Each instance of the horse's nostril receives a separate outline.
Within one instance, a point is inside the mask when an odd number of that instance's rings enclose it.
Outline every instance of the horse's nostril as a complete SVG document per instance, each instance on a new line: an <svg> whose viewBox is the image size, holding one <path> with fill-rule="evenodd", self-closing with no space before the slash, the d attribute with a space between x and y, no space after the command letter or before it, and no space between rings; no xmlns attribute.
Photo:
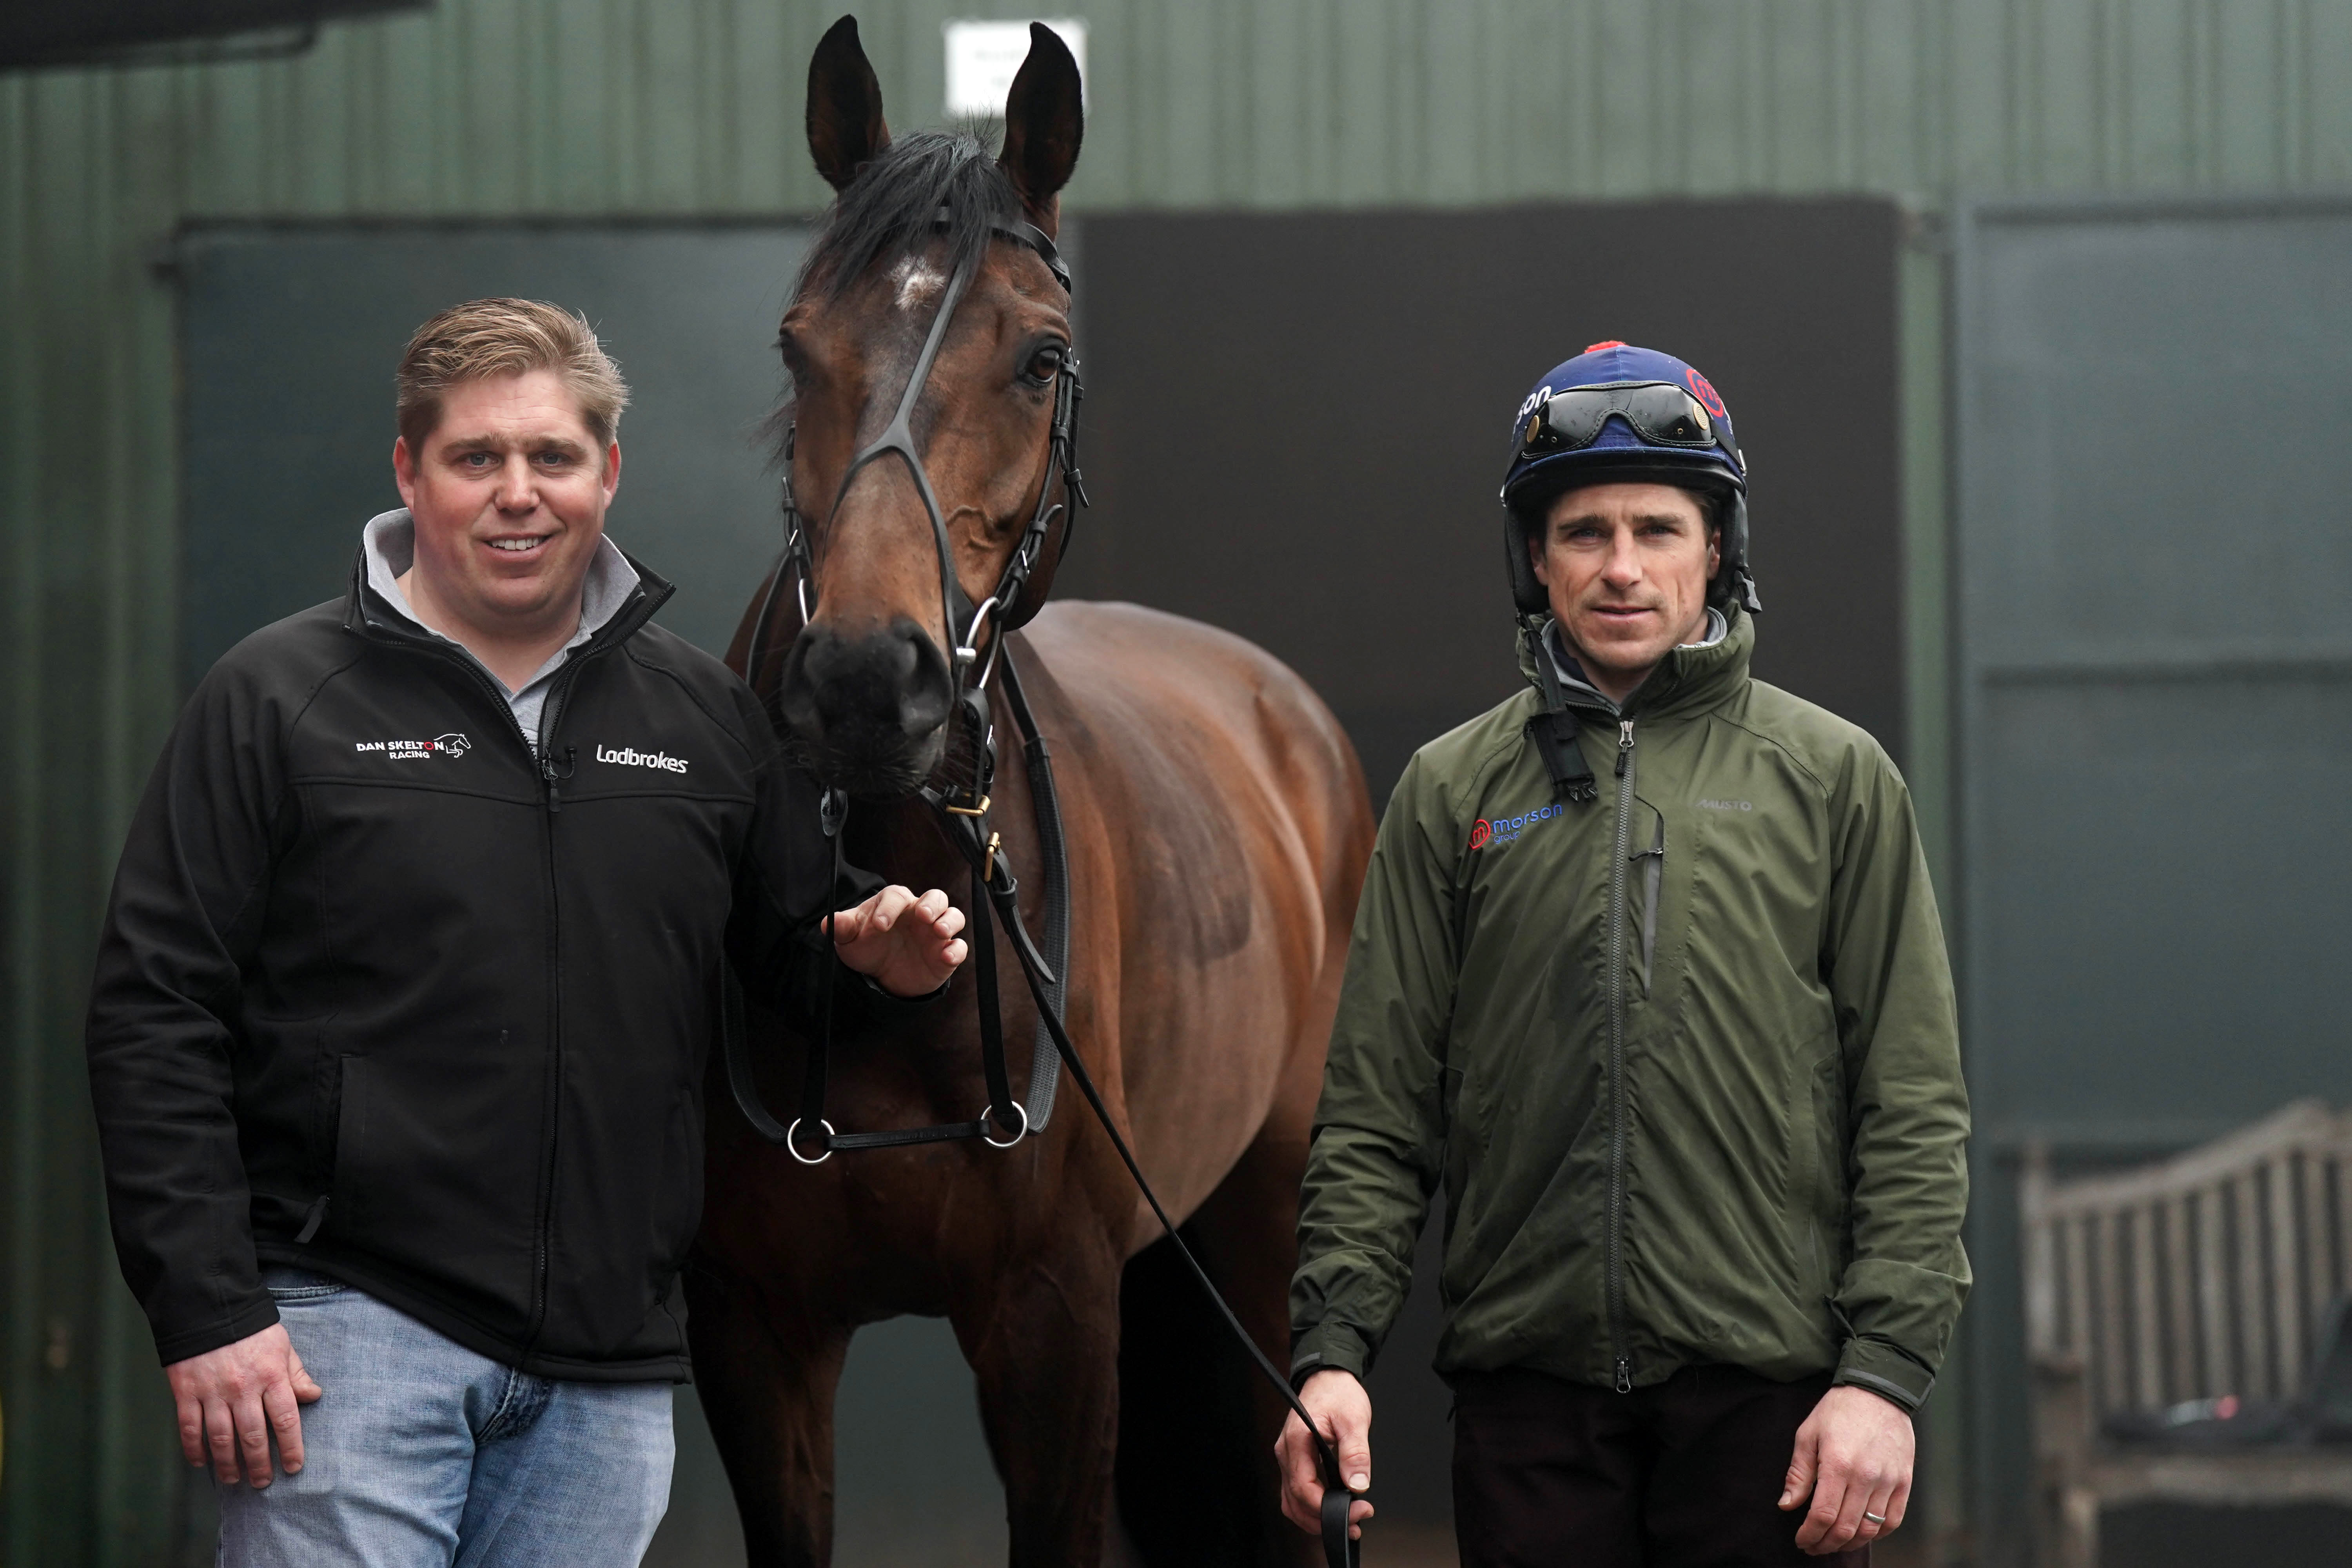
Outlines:
<svg viewBox="0 0 2352 1568"><path fill-rule="evenodd" d="M913 754L936 735L947 716L952 690L946 662L930 637L913 620L901 616L887 626L859 635L845 635L820 624L804 629L792 651L778 700L782 718L801 740L860 765L882 766L912 765Z"/></svg>
<svg viewBox="0 0 2352 1568"><path fill-rule="evenodd" d="M891 652L888 659L891 677L902 690L913 687L919 662L919 651L913 641L903 637L890 638Z"/></svg>
<svg viewBox="0 0 2352 1568"><path fill-rule="evenodd" d="M898 717L900 731L910 742L928 738L945 722L950 703L952 685L945 661L927 634L908 625L905 647L908 661L907 679L902 686Z"/></svg>

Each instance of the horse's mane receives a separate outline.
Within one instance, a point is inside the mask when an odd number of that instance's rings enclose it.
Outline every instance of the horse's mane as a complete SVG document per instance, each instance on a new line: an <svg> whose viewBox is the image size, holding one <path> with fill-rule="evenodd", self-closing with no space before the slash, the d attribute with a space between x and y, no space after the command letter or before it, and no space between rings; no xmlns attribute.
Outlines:
<svg viewBox="0 0 2352 1568"><path fill-rule="evenodd" d="M1022 205L1012 182L980 140L968 133L922 130L898 138L863 167L837 198L804 261L794 292L796 301L821 289L837 299L874 268L924 250L944 233L949 270L969 262L976 264L990 239L992 224L1019 217ZM937 223L942 206L949 215L943 232Z"/></svg>

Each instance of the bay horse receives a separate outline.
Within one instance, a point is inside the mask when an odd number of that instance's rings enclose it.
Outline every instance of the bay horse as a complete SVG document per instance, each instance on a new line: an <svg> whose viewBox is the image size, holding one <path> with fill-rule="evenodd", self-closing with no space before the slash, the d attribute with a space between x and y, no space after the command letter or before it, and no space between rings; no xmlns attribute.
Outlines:
<svg viewBox="0 0 2352 1568"><path fill-rule="evenodd" d="M889 135L875 75L846 16L824 37L811 64L806 132L815 164L837 194L782 321L789 486L805 510L806 563L764 582L730 652L800 762L854 801L842 838L848 860L912 887L965 888L969 873L919 792L941 766L963 657L1002 644L1053 752L1067 866L1066 1030L1152 1184L1263 1351L1285 1365L1298 1189L1332 1013L1374 825L1357 759L1338 721L1296 674L1237 637L1128 604L1058 604L1036 610L1068 534L1074 476L1056 466L1056 394L1071 363L1070 300L1050 246L1083 132L1078 72L1066 47L1041 26L1008 98L1001 157L962 134ZM946 1315L975 1374L982 1426L1004 1488L1012 1563L1089 1568L1101 1561L1114 1503L1148 1563L1304 1563L1314 1545L1279 1521L1271 1447L1284 1407L1218 1348L1209 1308L1153 1244L1159 1228L1105 1134L1072 1094L1046 1126L1000 1148L976 1139L840 1153L814 1164L753 1132L712 1065L704 1226L688 1269L689 1330L702 1401L735 1491L751 1563L815 1568L831 1558L834 1392L855 1329L898 1314ZM976 961L912 1016L870 1013L835 1037L826 1114L846 1133L946 1122L993 1102L980 1068ZM1028 766L1009 748L996 773L987 823L1032 899L1045 886ZM762 1096L784 1104L812 1047L781 1019L753 1011L745 1030ZM964 631L950 598L980 603L1033 522L1052 516L1050 540L1017 603ZM1037 1018L1007 941L996 952L1005 1039L1027 1042ZM906 460L856 460L903 426ZM987 692L998 732L1013 732L1002 680Z"/></svg>

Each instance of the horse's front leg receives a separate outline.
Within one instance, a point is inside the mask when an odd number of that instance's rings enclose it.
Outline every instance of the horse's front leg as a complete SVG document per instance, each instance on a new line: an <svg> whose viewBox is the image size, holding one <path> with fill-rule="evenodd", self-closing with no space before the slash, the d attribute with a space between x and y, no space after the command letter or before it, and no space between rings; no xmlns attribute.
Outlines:
<svg viewBox="0 0 2352 1568"><path fill-rule="evenodd" d="M741 1522L749 1568L824 1568L831 1559L835 1495L834 1416L835 1394L849 1340L848 1329L707 1265L688 1268L689 1330L698 1394L730 1479Z"/></svg>
<svg viewBox="0 0 2352 1568"><path fill-rule="evenodd" d="M1106 1235L1057 1237L1052 1253L1016 1258L1000 1272L976 1275L951 1305L950 1315L975 1378L983 1428L1005 1487L1012 1568L1095 1568L1102 1560L1110 1514L1118 1413L1119 1255Z"/></svg>

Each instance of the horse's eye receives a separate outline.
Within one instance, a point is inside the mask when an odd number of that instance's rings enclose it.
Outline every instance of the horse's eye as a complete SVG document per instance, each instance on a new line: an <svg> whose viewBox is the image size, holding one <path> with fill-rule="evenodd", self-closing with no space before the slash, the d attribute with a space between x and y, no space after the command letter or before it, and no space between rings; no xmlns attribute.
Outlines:
<svg viewBox="0 0 2352 1568"><path fill-rule="evenodd" d="M1034 353L1024 371L1024 377L1034 384L1042 385L1048 384L1060 374L1066 350L1060 344L1046 344Z"/></svg>

